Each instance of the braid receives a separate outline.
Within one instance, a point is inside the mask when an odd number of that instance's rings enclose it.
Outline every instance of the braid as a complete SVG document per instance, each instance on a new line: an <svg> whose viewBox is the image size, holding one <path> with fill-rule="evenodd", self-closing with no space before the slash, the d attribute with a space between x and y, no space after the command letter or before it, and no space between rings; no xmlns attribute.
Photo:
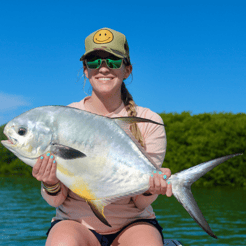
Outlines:
<svg viewBox="0 0 246 246"><path fill-rule="evenodd" d="M121 98L124 104L129 117L135 117L137 114L135 106L136 106L133 100L133 98L132 96L127 89L124 82L122 82L121 91ZM131 124L130 129L133 135L140 144L144 147L144 141L141 133L139 128L136 123L132 123L134 124Z"/></svg>

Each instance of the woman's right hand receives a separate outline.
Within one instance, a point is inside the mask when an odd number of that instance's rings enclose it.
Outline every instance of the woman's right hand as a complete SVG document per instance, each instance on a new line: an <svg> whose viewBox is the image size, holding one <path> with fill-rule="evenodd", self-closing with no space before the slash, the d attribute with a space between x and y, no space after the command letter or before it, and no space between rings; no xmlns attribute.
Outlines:
<svg viewBox="0 0 246 246"><path fill-rule="evenodd" d="M47 155L43 155L39 157L36 163L33 168L32 173L33 177L34 177L39 181L41 181L45 184L43 185L52 186L58 183L59 181L56 176L57 163L55 160L53 155L49 153ZM43 159L40 158L44 157L43 158Z"/></svg>

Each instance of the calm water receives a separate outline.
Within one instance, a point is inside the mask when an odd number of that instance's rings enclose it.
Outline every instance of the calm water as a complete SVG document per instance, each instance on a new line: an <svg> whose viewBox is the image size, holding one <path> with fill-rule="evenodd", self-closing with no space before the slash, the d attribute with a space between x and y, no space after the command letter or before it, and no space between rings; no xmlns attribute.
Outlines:
<svg viewBox="0 0 246 246"><path fill-rule="evenodd" d="M153 205L155 211L159 222L164 229L163 232L165 238L175 239L179 240L185 245L215 245L219 246L236 245L246 245L246 190L240 189L217 188L211 189L202 188L197 189L193 188L193 194L198 204L210 226L219 239L217 240L210 237L197 225L175 198L159 197ZM50 225L50 220L55 214L55 209L49 206L43 199L40 193L40 183L33 178L0 178L0 245L12 245L16 246L35 245L45 245L46 236L45 234Z"/></svg>

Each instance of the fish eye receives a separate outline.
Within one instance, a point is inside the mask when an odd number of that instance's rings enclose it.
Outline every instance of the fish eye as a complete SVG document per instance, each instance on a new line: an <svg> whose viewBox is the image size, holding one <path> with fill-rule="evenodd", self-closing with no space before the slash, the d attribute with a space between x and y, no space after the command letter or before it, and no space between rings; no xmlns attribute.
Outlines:
<svg viewBox="0 0 246 246"><path fill-rule="evenodd" d="M18 134L22 136L26 134L27 130L25 128L21 127L20 129L19 127Z"/></svg>

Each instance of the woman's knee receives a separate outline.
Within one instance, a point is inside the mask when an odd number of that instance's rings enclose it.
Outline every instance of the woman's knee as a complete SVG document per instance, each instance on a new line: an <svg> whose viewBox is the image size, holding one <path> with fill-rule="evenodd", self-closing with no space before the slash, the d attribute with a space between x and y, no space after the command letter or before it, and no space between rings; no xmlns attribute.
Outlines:
<svg viewBox="0 0 246 246"><path fill-rule="evenodd" d="M112 246L120 246L118 245L125 246L150 246L154 245L157 246L161 246L163 245L162 238L159 231L158 232L157 228L150 224L145 222L139 222L131 225L121 232L115 239L112 244Z"/></svg>
<svg viewBox="0 0 246 246"><path fill-rule="evenodd" d="M95 236L88 228L81 224L77 222L69 220L65 220L67 221L62 221L53 226L49 234L46 242L46 246L76 246L85 245L89 246L93 245L99 245L99 243L96 237Z"/></svg>

